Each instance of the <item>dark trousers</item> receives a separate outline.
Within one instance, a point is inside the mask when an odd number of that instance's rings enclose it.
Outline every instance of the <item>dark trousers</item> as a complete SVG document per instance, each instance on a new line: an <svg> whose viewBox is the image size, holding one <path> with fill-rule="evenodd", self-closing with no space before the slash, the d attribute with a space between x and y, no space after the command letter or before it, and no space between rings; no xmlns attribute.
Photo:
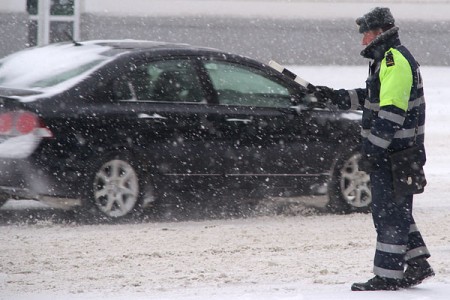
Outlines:
<svg viewBox="0 0 450 300"><path fill-rule="evenodd" d="M413 203L413 195L409 195L404 197L396 197L393 191L391 170L390 163L387 162L371 174L372 194L372 215L377 234L377 242L374 260L374 274L383 277L401 279L403 275L405 263L411 260L422 257L428 258L430 254L416 225L412 215Z"/></svg>

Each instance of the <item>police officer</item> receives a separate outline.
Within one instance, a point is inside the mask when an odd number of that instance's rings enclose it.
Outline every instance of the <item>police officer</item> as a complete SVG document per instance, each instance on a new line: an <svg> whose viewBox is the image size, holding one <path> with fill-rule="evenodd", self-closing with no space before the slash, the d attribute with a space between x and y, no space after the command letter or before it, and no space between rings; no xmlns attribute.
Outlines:
<svg viewBox="0 0 450 300"><path fill-rule="evenodd" d="M379 290L395 290L420 284L423 280L435 275L427 260L430 254L415 223L412 215L413 195L401 196L394 194L391 167L388 157L390 153L411 147L414 143L424 145L425 102L422 81L418 64L406 47L401 44L393 16L388 8L377 7L356 20L360 33L363 34L362 43L365 48L360 55L371 60L365 89L347 90L335 90L325 87L319 87L316 97L320 100L331 101L344 109L356 109L361 106L363 110L362 131L362 156L360 168L370 174L372 189L372 214L377 236L377 240L373 271L376 276L364 283L355 283L350 287L354 291Z"/></svg>

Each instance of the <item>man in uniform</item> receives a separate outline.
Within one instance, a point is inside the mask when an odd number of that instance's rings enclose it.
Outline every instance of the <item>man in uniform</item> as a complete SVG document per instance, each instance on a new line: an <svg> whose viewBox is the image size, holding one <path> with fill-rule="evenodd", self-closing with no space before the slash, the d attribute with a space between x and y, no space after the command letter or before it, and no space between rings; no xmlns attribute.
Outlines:
<svg viewBox="0 0 450 300"><path fill-rule="evenodd" d="M372 189L372 215L377 234L377 240L373 271L376 276L365 282L351 285L352 291L380 290L395 290L420 284L423 280L435 275L427 260L430 254L412 217L413 195L401 196L394 194L393 181L389 154L410 147L415 144L424 145L425 104L423 86L418 64L407 49L400 42L398 29L389 8L377 7L356 20L360 33L363 34L362 43L365 48L360 54L371 61L365 89L347 90L335 90L320 86L315 94L319 101L331 101L343 109L355 109L362 107L363 111L362 128L362 156L360 168L370 174ZM426 162L424 150L421 164Z"/></svg>

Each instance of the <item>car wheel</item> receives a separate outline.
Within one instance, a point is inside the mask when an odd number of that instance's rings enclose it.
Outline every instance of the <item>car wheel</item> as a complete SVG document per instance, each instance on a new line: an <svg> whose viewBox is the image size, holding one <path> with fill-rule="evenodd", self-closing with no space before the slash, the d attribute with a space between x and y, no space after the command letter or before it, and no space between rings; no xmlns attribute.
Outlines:
<svg viewBox="0 0 450 300"><path fill-rule="evenodd" d="M329 196L329 202L327 207L331 212L340 213L363 212L369 212L372 200L369 174L359 170L358 163L361 158L359 152L354 151L339 158L333 169L332 175L328 190Z"/></svg>
<svg viewBox="0 0 450 300"><path fill-rule="evenodd" d="M90 177L90 196L91 202L96 210L109 219L120 219L140 211L142 199L141 194L141 183L138 173L129 160L118 156L113 156L97 166Z"/></svg>

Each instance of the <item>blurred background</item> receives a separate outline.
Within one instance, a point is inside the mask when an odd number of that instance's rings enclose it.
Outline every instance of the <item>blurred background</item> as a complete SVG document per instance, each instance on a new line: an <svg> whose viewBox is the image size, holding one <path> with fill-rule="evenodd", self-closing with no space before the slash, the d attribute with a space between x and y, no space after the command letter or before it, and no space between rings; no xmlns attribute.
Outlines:
<svg viewBox="0 0 450 300"><path fill-rule="evenodd" d="M362 48L354 20L376 6L389 6L400 28L402 42L408 46L422 65L448 66L450 62L450 1L442 0L360 1L318 0L111 0L0 0L0 57L27 47L74 39L79 41L91 39L141 39L185 43L216 48L252 57L264 62L274 59L283 64L294 65L364 65L368 62L359 55Z"/></svg>

